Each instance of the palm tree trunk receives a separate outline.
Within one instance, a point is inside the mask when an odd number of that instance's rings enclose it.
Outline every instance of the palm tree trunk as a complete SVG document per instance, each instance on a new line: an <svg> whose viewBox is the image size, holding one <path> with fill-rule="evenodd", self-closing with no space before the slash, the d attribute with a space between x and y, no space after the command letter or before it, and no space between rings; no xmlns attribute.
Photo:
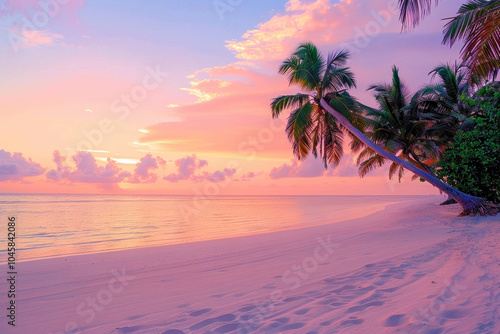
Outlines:
<svg viewBox="0 0 500 334"><path fill-rule="evenodd" d="M446 199L444 202L440 203L440 205L447 205L456 204L457 202L452 198L448 195L447 201Z"/></svg>
<svg viewBox="0 0 500 334"><path fill-rule="evenodd" d="M448 185L440 180L436 177L418 168L412 164L386 151L377 145L364 135L364 133L352 125L347 118L335 110L322 98L319 100L321 107L333 116L350 132L366 145L376 152L378 154L390 160L414 173L447 194L461 205L463 209L463 211L460 216L480 214L481 215L491 214L493 215L499 212L500 208L498 206L488 202L482 198L468 195Z"/></svg>
<svg viewBox="0 0 500 334"><path fill-rule="evenodd" d="M421 162L417 156L412 153L410 153L415 161L416 161L426 169L424 170L433 176L436 177L436 176L429 167L428 167L423 163ZM457 203L449 194L448 197L444 202L440 203L440 205L448 205L455 204Z"/></svg>

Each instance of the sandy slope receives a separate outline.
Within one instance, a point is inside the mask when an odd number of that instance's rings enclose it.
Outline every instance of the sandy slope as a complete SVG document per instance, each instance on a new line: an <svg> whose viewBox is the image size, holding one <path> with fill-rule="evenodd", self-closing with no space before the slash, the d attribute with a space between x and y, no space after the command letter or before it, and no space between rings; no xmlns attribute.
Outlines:
<svg viewBox="0 0 500 334"><path fill-rule="evenodd" d="M20 264L19 293L16 326L13 330L4 320L0 325L0 333L103 333L107 334L136 333L314 333L500 333L500 217L476 218L455 218L460 209L456 206L440 207L435 195L421 200L392 205L384 210L364 218L312 228L221 240L27 262ZM0 282L0 291L6 290L5 282Z"/></svg>

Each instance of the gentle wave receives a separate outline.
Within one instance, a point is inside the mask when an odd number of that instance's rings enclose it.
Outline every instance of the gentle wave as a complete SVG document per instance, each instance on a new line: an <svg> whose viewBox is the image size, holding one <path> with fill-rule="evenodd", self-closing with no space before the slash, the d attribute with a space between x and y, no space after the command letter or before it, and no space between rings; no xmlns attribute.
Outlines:
<svg viewBox="0 0 500 334"><path fill-rule="evenodd" d="M19 250L17 255L20 261L34 259L100 252L114 250L209 240L315 226L359 217L370 214L391 203L421 198L420 196L222 196L208 199L202 208L194 208L192 196L126 195L32 195L2 194L0 203L2 207L0 211L17 217L16 246ZM0 262L5 262L8 254L0 249Z"/></svg>

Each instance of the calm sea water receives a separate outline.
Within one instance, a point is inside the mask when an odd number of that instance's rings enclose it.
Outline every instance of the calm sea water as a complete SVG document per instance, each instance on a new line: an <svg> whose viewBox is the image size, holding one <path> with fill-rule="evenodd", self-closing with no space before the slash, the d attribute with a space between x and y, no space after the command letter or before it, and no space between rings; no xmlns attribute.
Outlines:
<svg viewBox="0 0 500 334"><path fill-rule="evenodd" d="M17 220L16 243L18 261L40 258L44 258L134 248L182 243L255 234L320 225L364 216L382 209L388 204L420 198L416 196L236 196L219 196L203 201L194 201L192 196L116 195L36 195L0 194L0 215L2 236L0 240L6 240L8 216L15 216ZM0 247L0 262L6 262L6 247Z"/></svg>

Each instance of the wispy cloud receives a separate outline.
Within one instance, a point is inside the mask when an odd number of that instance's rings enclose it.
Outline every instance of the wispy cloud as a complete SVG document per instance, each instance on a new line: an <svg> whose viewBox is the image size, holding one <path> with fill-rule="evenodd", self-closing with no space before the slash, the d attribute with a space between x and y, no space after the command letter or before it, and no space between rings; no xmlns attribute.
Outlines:
<svg viewBox="0 0 500 334"><path fill-rule="evenodd" d="M17 47L22 48L36 47L43 45L49 45L53 44L59 40L64 38L64 36L60 34L53 33L47 30L23 30L11 29L11 33L18 39Z"/></svg>

